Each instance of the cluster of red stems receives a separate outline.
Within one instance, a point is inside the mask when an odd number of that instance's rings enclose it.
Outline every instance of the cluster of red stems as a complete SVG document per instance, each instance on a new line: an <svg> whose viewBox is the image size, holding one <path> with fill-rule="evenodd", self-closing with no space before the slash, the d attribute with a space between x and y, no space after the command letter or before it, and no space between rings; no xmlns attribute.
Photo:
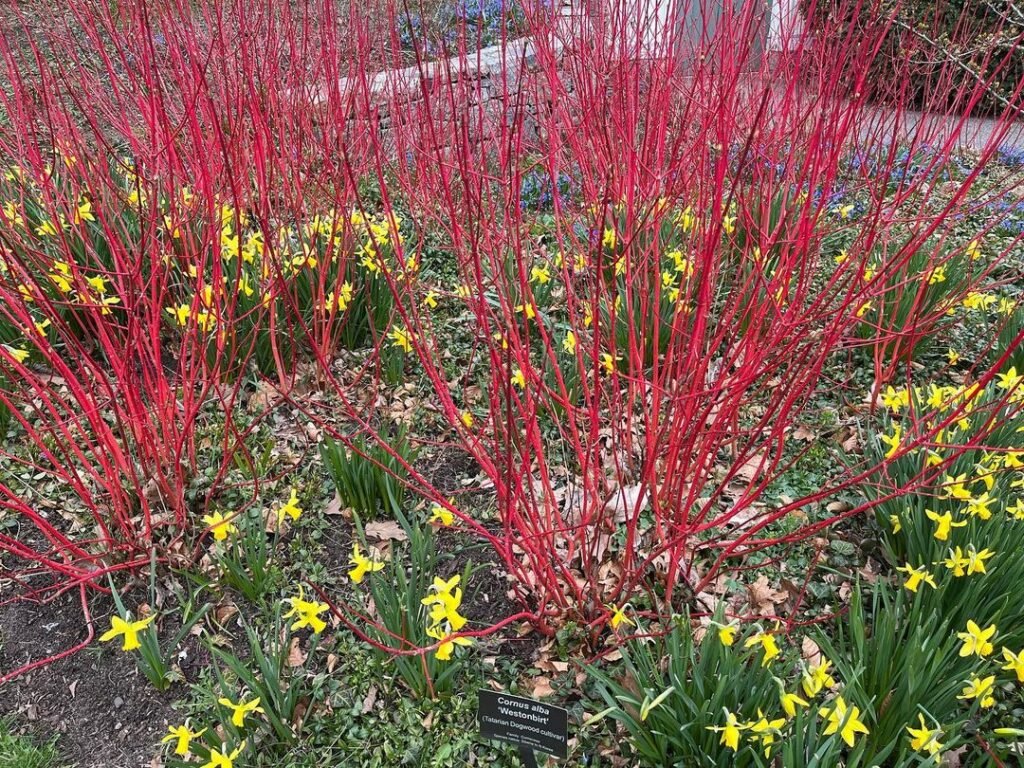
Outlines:
<svg viewBox="0 0 1024 768"><path fill-rule="evenodd" d="M5 599L51 600L74 589L85 608L111 572L145 568L155 556L196 557L205 545L203 516L215 506L260 419L236 423L251 379L236 375L253 352L229 337L252 309L217 293L217 329L176 326L167 310L182 263L215 285L241 263L217 258L223 205L262 229L272 264L278 229L330 211L399 215L415 232L394 244L398 264L420 257L428 230L450 255L464 288L439 287L471 342L469 376L451 379L448 331L397 276L387 282L394 299L390 326L408 330L407 375L424 376L450 429L435 445L469 453L494 490L500 526L482 525L411 465L406 480L413 495L453 508L457 526L488 541L504 564L526 619L549 631L566 617L601 628L615 607L646 591L664 613L683 610L726 569L745 569L750 553L802 541L870 504L780 530L773 524L885 472L881 463L867 458L812 495L773 505L758 502L802 452L786 441L823 391L847 391L845 359L868 350L878 387L905 378L918 341L936 330L948 305L922 306L908 318L866 322L858 309L919 288L908 266L925 249L934 267L953 258L947 234L978 222L976 184L1012 123L1009 110L978 145L979 160L953 182L943 181L967 129L966 115L990 84L950 62L928 82L951 112L942 121L917 120L912 109L929 103L904 76L879 84L867 76L892 20L823 35L792 35L781 53L765 50L766 8L752 2L591 3L563 8L524 5L527 48L508 46L509 68L470 78L478 60L476 32L465 29L440 51L426 25L402 51L399 32L414 7L349 8L336 0L127 0L68 0L42 32L1 36L0 157L4 168L21 167L36 206L64 227L46 241L0 214L0 320L25 332L29 361L0 346L0 396L34 451L0 445L10 473L0 477L0 516L18 524L0 529L0 573ZM355 375L337 375L337 338L314 328L278 266L265 280L305 351L298 357L274 350L278 398L343 442L356 431L387 447L388 431L366 389L383 388L380 358L395 342L379 334ZM564 331L522 313L538 286L530 271L541 259L560 287L553 299L575 327L578 381L569 386L555 361L565 354ZM663 317L663 232L690 211L685 255L692 273L677 300L684 309ZM197 472L197 432L213 413L223 418L219 468L199 499L186 493ZM524 179L548 179L552 210L544 246L530 234L535 214L519 202ZM71 266L65 276L81 297L100 276L117 303L61 301L48 282L56 260ZM300 366L339 404L329 419L291 393ZM78 498L92 525L69 525L44 497L47 486ZM993 271L1016 242L1007 240L949 298L993 284ZM125 170L138 186L132 227L109 211L123 209ZM313 303L338 295L345 271L312 283ZM188 217L193 237L169 240L167 217ZM608 537L619 531L627 542L608 569ZM839 237L847 256L839 265L823 245ZM838 192L857 204L856 216L836 209ZM1008 172L991 194L1010 191L1020 180ZM559 179L572 178L573 195L559 195ZM849 164L855 147L875 163ZM46 335L29 332L42 316L49 322ZM988 381L998 366L966 374ZM922 481L943 469L922 465ZM77 214L89 200L93 222ZM380 198L363 197L369 179Z"/></svg>

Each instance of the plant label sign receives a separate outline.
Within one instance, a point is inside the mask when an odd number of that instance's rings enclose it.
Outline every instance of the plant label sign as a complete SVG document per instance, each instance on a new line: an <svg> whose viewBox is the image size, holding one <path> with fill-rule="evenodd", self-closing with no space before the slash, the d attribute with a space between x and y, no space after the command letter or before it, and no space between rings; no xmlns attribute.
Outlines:
<svg viewBox="0 0 1024 768"><path fill-rule="evenodd" d="M496 739L519 745L521 749L532 750L564 758L568 756L568 713L566 709L549 705L535 700L489 690L479 690L478 720L481 736Z"/></svg>

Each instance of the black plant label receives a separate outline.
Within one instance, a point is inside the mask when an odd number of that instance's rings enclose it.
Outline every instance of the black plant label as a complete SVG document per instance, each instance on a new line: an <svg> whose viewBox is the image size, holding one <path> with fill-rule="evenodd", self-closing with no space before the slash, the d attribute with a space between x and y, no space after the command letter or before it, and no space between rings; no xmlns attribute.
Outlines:
<svg viewBox="0 0 1024 768"><path fill-rule="evenodd" d="M568 756L568 713L566 709L549 705L535 700L489 690L479 690L478 721L482 737L501 740L543 753L564 758Z"/></svg>

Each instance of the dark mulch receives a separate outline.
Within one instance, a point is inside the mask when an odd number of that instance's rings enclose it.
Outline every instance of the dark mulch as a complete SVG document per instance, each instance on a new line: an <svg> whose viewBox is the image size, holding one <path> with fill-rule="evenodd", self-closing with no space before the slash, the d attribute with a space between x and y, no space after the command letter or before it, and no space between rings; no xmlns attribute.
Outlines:
<svg viewBox="0 0 1024 768"><path fill-rule="evenodd" d="M120 650L118 641L100 649L97 643L81 652L14 679L0 689L0 717L13 716L15 725L44 740L56 736L62 756L77 768L133 768L152 765L156 746L169 724L178 723L170 704L183 692L180 685L164 693L157 692L137 671L134 660ZM87 635L78 593L71 593L45 605L22 601L0 606L0 670L6 672L76 645ZM93 606L97 637L109 627L110 606L97 599Z"/></svg>
<svg viewBox="0 0 1024 768"><path fill-rule="evenodd" d="M474 536L451 530L440 530L438 537L439 554L443 557L445 576L461 573L468 563L472 563L473 572L468 584L463 585L466 597L460 610L469 620L471 627L487 627L523 610L523 606L510 595L512 584L498 554L489 544ZM516 634L517 624L511 624L496 634L488 641L497 645L494 655L528 664L536 658L537 649L548 640L534 631L521 637Z"/></svg>

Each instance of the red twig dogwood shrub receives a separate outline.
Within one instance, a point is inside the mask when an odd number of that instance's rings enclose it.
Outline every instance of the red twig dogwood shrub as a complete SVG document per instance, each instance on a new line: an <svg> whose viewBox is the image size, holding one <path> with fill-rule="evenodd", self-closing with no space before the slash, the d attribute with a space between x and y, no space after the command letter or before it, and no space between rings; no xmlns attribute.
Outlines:
<svg viewBox="0 0 1024 768"><path fill-rule="evenodd" d="M514 581L513 589L543 627L558 615L601 623L626 601L646 591L659 611L679 610L708 588L724 567L750 567L749 555L802 539L838 520L829 514L807 525L792 524L792 514L870 478L879 465L856 463L829 488L772 508L764 493L800 456L789 435L820 394L843 385L834 378L845 354L875 368L877 386L902 374L951 312L990 283L991 269L1017 240L982 262L963 236L976 180L1009 126L997 122L976 163L963 170L956 150L965 122L916 120L898 105L881 114L858 90L871 66L871 39L857 39L842 54L797 43L778 71L754 55L765 16L748 4L689 37L656 33L652 42L615 3L609 14L553 19L537 12L529 66L520 61L500 84L497 109L466 77L422 77L414 100L398 76L381 87L392 120L374 161L389 170L413 219L445 233L461 282L449 292L472 331L472 347L455 377L446 364L445 331L429 313L411 306L400 320L451 428L495 489L501 530L481 530L477 520L461 518L496 545ZM536 235L538 218L525 210L520 194L528 174L546 180L553 209ZM673 3L668 18L713 18L711 8ZM953 95L963 105L979 97L980 85ZM579 193L559 194L563 176Z"/></svg>
<svg viewBox="0 0 1024 768"><path fill-rule="evenodd" d="M956 305L988 288L1002 253L978 258L960 240L976 233L974 186L1009 124L998 122L978 160L962 170L956 148L964 123L915 121L898 104L882 114L862 94L874 47L869 33L836 52L795 38L782 61L764 54L766 13L754 3L716 11L711 3L611 4L568 14L541 6L524 9L529 44L506 44L498 61L473 52L480 33L463 30L437 51L421 40L399 51L410 10L388 9L389 29L335 3L127 2L115 18L105 3L74 0L69 23L26 51L0 44L11 86L3 95L2 296L1 399L32 445L31 468L71 487L87 512L84 529L54 522L23 489L4 482L0 503L29 523L29 539L0 537L0 548L27 565L14 574L39 596L97 582L105 572L167 557L184 535L205 529L218 505L218 488L248 435L235 419L250 374L262 375L350 451L374 442L395 458L410 489L454 512L459 527L493 545L527 614L546 632L567 617L600 629L615 609L641 596L656 614L691 609L724 569L754 567L753 555L804 539L839 519L823 513L802 523L794 515L878 473L878 462L853 463L832 486L787 503L767 504L766 491L802 456L791 434L821 394L843 388L847 359L873 366L878 386L901 375ZM426 385L448 432L437 440L470 454L493 491L495 521L465 510L389 447L389 429L372 396L406 377ZM220 467L197 503L186 492L197 468L196 435L208 412L219 418ZM332 398L330 413L289 394L296 370L305 365ZM539 186L550 209L538 214L523 190ZM960 104L978 98L979 83L956 94ZM914 436L894 450L913 451L927 439Z"/></svg>
<svg viewBox="0 0 1024 768"><path fill-rule="evenodd" d="M3 576L21 584L23 596L47 600L75 587L101 588L109 571L145 567L153 557L189 562L196 533L242 510L218 508L229 469L253 461L245 446L254 419L240 425L233 416L252 368L290 386L299 355L327 357L350 336L366 333L367 320L339 320L342 301L364 302L364 286L344 287L356 256L325 198L336 202L342 196L322 189L350 189L351 165L326 168L318 162L338 140L332 132L313 128L306 111L273 107L306 80L307 72L286 66L294 46L310 44L301 20L240 13L240 8L137 4L112 17L109 3L71 3L66 23L16 49L0 41L7 82L1 96L0 263L0 404L13 428L0 453L40 487L31 489L11 476L0 477L0 506L21 521L18 535L0 534ZM201 429L216 446L212 466L199 466L197 436ZM318 76L336 78L332 56L321 54ZM236 43L259 35L277 47L254 49ZM367 222L382 240L392 223ZM63 510L69 491L78 504Z"/></svg>

